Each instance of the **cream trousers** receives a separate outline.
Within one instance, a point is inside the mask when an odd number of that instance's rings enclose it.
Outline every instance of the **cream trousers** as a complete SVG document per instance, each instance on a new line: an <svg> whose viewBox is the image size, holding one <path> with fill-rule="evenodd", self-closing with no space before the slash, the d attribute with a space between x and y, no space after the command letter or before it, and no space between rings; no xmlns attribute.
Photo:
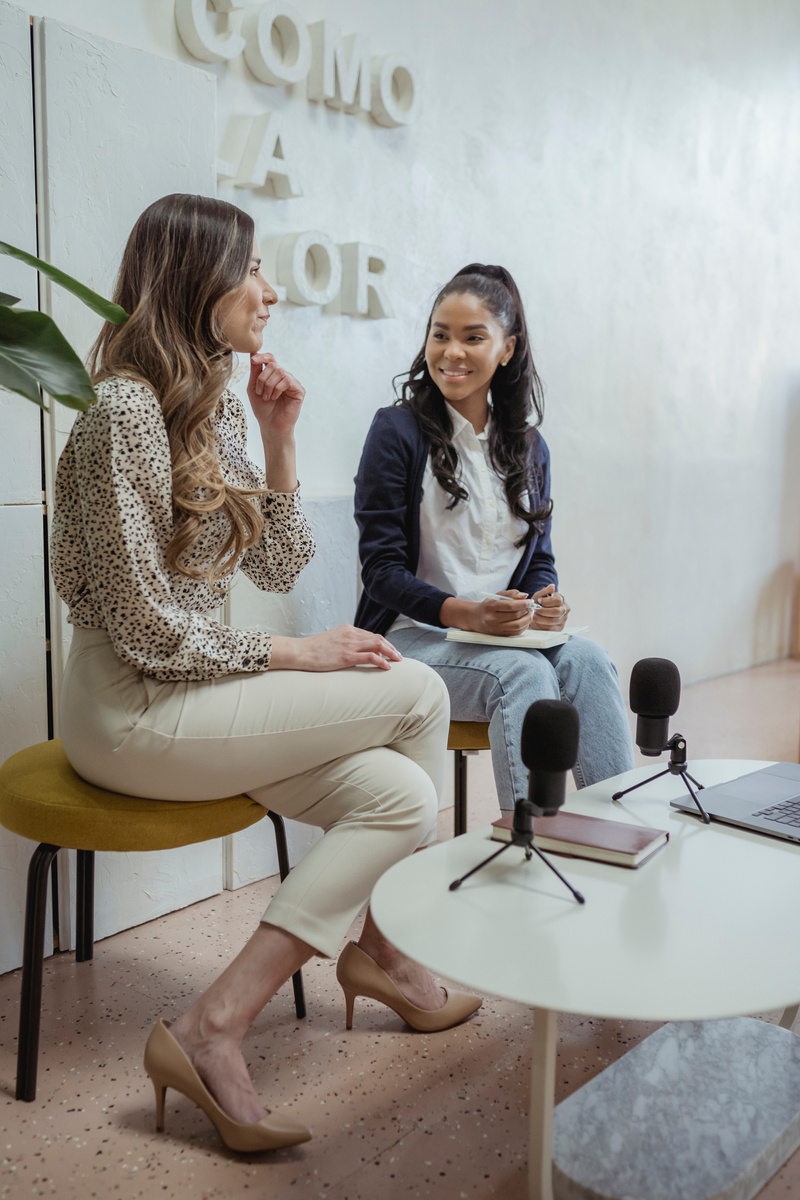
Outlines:
<svg viewBox="0 0 800 1200"><path fill-rule="evenodd" d="M173 801L215 799L243 792L283 816L322 828L325 834L279 888L262 919L297 936L325 955L333 957L349 926L384 870L433 838L443 774L449 715L447 690L435 671L411 658L392 665L389 671L363 667L332 672L273 671L235 674L204 681L159 682L121 661L105 632L75 628L62 691L62 739L74 770L95 786L140 797Z"/></svg>

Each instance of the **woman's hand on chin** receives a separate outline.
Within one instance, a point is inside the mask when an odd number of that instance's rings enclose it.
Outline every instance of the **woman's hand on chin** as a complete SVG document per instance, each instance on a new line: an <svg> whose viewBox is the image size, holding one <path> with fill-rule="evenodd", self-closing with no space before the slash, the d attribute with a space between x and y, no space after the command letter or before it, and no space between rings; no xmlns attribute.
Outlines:
<svg viewBox="0 0 800 1200"><path fill-rule="evenodd" d="M274 355L260 352L250 356L250 375L247 390L252 409L261 429L262 436L266 441L277 442L292 438L306 391L295 377L277 364Z"/></svg>
<svg viewBox="0 0 800 1200"><path fill-rule="evenodd" d="M402 657L392 644L381 636L349 625L343 625L314 636L298 638L273 636L270 670L288 669L310 671L333 671L359 666L371 666L388 671L391 661L401 661Z"/></svg>
<svg viewBox="0 0 800 1200"><path fill-rule="evenodd" d="M550 584L533 595L532 599L541 606L532 614L531 623L531 628L557 632L563 630L571 608L564 597L556 591L554 584Z"/></svg>

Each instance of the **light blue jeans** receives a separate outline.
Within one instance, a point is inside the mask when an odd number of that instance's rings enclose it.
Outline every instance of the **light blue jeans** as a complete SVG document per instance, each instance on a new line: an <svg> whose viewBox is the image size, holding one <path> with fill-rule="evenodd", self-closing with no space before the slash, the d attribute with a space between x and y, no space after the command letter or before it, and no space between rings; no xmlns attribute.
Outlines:
<svg viewBox="0 0 800 1200"><path fill-rule="evenodd" d="M412 627L393 632L388 638L402 654L428 664L442 677L450 695L452 720L488 721L493 768L501 810L513 810L515 800L528 795L528 774L520 758L520 743L523 720L530 705L538 699L567 699L577 708L580 719L579 755L572 774L579 789L633 768L634 762L628 721L615 666L604 649L589 639L577 636L560 646L545 651L506 648L445 641L445 633Z"/></svg>

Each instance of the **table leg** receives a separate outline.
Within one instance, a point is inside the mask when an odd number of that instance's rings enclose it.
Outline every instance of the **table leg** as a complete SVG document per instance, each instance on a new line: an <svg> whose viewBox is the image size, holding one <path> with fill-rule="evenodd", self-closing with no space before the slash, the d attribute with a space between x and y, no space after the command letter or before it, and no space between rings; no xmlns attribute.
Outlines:
<svg viewBox="0 0 800 1200"><path fill-rule="evenodd" d="M553 1200L552 1183L552 1130L554 1102L557 1014L554 1010L536 1007L533 1011L533 1052L530 1114L529 1177L529 1200Z"/></svg>
<svg viewBox="0 0 800 1200"><path fill-rule="evenodd" d="M790 1030L792 1029L800 1011L800 1003L786 1008L779 1023L782 1027Z"/></svg>

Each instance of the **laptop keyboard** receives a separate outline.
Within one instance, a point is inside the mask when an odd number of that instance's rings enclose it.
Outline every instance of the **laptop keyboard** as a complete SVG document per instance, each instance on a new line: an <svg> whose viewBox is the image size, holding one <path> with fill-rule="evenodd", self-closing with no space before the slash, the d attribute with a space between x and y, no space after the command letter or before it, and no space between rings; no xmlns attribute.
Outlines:
<svg viewBox="0 0 800 1200"><path fill-rule="evenodd" d="M800 799L796 798L775 804L752 814L766 819L773 822L791 826L800 827Z"/></svg>

